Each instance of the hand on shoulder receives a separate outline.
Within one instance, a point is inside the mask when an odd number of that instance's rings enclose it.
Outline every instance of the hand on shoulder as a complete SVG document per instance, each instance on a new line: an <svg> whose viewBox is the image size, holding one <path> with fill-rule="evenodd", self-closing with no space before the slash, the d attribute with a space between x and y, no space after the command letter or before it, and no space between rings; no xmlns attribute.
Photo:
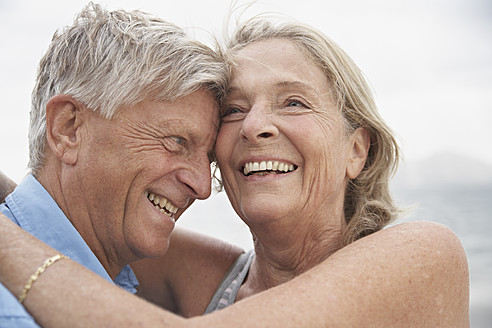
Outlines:
<svg viewBox="0 0 492 328"><path fill-rule="evenodd" d="M231 265L243 251L240 247L226 243L215 238L186 229L176 227L172 235L168 252L163 257L154 259L144 259L131 265L139 281L139 295L148 300L168 310L186 317L202 315L215 290Z"/></svg>

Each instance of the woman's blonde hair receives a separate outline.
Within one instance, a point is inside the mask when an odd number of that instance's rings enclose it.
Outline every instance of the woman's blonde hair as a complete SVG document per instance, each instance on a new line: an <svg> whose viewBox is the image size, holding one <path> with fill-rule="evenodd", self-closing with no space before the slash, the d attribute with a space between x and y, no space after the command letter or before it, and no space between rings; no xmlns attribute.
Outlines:
<svg viewBox="0 0 492 328"><path fill-rule="evenodd" d="M182 29L173 24L139 11L109 11L96 4L90 3L76 16L73 24L54 35L46 53L40 62L35 86L32 95L29 136L30 156L29 167L34 174L44 163L46 134L46 103L56 94L69 94L108 119L113 117L120 107L133 105L143 100L171 101L202 88L209 90L219 101L224 93L227 77L227 70L223 58L212 49L188 37Z"/></svg>
<svg viewBox="0 0 492 328"><path fill-rule="evenodd" d="M389 187L389 181L398 166L399 158L399 147L392 131L386 124L379 114L370 88L363 74L348 55L336 44L322 33L309 26L291 20L269 17L258 16L239 25L226 42L225 52L229 57L230 65L234 67L234 54L251 43L267 39L285 39L294 43L325 72L338 106L345 120L348 134L362 126L369 133L371 142L365 166L359 176L348 183L345 196L344 211L347 227L344 233L342 243L345 245L381 229L395 218L399 212L390 194Z"/></svg>

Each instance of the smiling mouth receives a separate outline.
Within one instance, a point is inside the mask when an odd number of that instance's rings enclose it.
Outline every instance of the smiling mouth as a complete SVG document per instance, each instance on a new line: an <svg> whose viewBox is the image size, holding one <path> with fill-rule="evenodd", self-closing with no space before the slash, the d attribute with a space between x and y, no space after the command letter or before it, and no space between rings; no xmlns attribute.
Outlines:
<svg viewBox="0 0 492 328"><path fill-rule="evenodd" d="M291 172L297 169L296 165L289 163L282 162L276 161L263 161L261 162L248 162L243 166L242 171L244 176L257 175L261 176L271 174L283 174Z"/></svg>
<svg viewBox="0 0 492 328"><path fill-rule="evenodd" d="M178 207L174 206L169 200L162 196L160 196L150 192L145 192L147 198L160 212L165 214L170 217L174 220L174 216L178 210Z"/></svg>

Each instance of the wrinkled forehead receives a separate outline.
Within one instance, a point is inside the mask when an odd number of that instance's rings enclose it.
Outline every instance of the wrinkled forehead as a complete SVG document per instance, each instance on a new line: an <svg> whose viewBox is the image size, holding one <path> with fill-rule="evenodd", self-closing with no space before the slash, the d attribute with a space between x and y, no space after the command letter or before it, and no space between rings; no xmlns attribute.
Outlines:
<svg viewBox="0 0 492 328"><path fill-rule="evenodd" d="M289 86L291 90L296 86L315 90L319 94L331 94L331 85L321 65L315 62L298 44L286 39L279 38L277 39L269 39L253 42L235 53L233 60L234 64L228 90L228 95L235 91L260 83L269 84L274 84L278 86Z"/></svg>
<svg viewBox="0 0 492 328"><path fill-rule="evenodd" d="M241 70L240 65L248 62L255 62L264 64L266 70L277 65L283 64L283 69L287 68L292 71L301 68L310 67L311 70L317 70L319 74L324 76L324 79L329 80L327 71L321 60L311 53L308 48L300 43L284 38L269 38L255 41L235 51L231 52L230 57L232 78L236 77Z"/></svg>

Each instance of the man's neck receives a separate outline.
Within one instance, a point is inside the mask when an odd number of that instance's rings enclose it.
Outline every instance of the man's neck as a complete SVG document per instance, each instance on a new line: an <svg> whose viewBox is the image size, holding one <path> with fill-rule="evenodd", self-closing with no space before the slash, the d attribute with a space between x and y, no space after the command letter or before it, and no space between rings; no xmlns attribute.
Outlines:
<svg viewBox="0 0 492 328"><path fill-rule="evenodd" d="M71 190L66 186L77 185L73 183L64 183L64 178L61 173L55 170L42 169L34 175L40 184L45 188L74 227L97 258L113 281L124 266L111 260L111 258L117 258L116 254L113 256L108 256L109 252L105 251L105 247L101 241L95 228L89 212L84 202L85 197L82 196L80 191Z"/></svg>

